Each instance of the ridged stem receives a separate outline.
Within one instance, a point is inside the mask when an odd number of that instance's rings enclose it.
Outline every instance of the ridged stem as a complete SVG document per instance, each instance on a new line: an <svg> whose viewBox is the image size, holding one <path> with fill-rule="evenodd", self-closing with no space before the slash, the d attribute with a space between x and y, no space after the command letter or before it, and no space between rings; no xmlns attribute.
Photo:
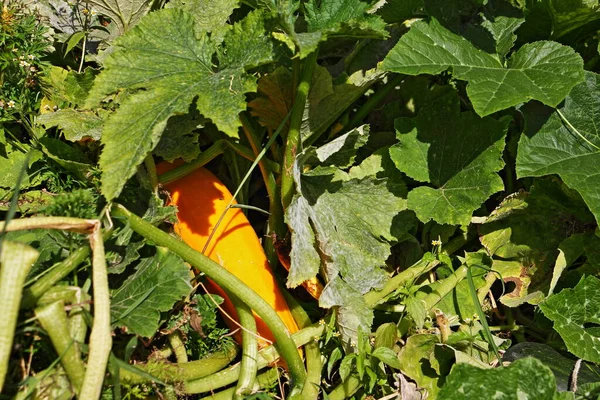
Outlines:
<svg viewBox="0 0 600 400"><path fill-rule="evenodd" d="M305 360L307 368L307 380L301 395L302 400L317 400L319 396L321 380L322 363L320 347L318 341L309 341L304 347ZM306 312L294 297L286 291L282 291L290 308L291 313L300 329L306 328L312 325L310 318Z"/></svg>
<svg viewBox="0 0 600 400"><path fill-rule="evenodd" d="M82 360L77 344L70 334L68 321L63 302L59 301L38 308L34 311L38 320L48 335L57 353L62 356L60 362L64 369L76 393L79 393L82 385L85 373L85 366Z"/></svg>
<svg viewBox="0 0 600 400"><path fill-rule="evenodd" d="M173 363L158 361L135 365L136 368L157 378L165 382L175 384L202 378L209 375L216 373L224 368L235 359L238 353L238 346L233 343L201 359L182 363ZM130 384L140 384L152 382L148 375L141 375L127 369L121 368L119 371L121 381Z"/></svg>
<svg viewBox="0 0 600 400"><path fill-rule="evenodd" d="M302 71L299 83L297 89L294 104L291 112L290 123L290 127L287 135L282 169L281 184L281 198L284 210L290 204L294 193L294 185L293 168L297 153L300 151L301 143L301 125L306 103L310 89L314 71L317 63L318 55L318 51L316 50L307 56L303 63Z"/></svg>
<svg viewBox="0 0 600 400"><path fill-rule="evenodd" d="M110 310L110 299L107 270L102 232L99 222L90 236L90 245L93 254L92 261L92 273L94 318L89 340L89 352L86 372L81 391L80 398L93 400L100 398L108 361L112 347L112 334Z"/></svg>
<svg viewBox="0 0 600 400"><path fill-rule="evenodd" d="M252 150L228 140L221 139L214 142L212 146L205 150L192 162L180 166L160 175L158 179L161 184L167 184L177 180L189 174L195 170L205 165L223 153L228 148L230 148L243 157L254 162L255 156ZM271 171L279 172L280 168L279 164L267 158L263 158L262 161Z"/></svg>
<svg viewBox="0 0 600 400"><path fill-rule="evenodd" d="M85 245L72 252L63 260L55 265L50 272L46 274L32 285L25 289L21 306L21 308L26 309L33 307L37 301L44 293L78 267L90 254L90 250L89 246Z"/></svg>
<svg viewBox="0 0 600 400"><path fill-rule="evenodd" d="M181 333L179 330L176 330L168 335L169 344L174 352L176 359L178 363L184 363L188 362L188 359L186 350L185 345L183 341Z"/></svg>
<svg viewBox="0 0 600 400"><path fill-rule="evenodd" d="M216 390L236 382L239 376L240 370L240 365L236 364L235 366L201 379L186 382L184 385L184 391L189 394L205 393ZM325 331L325 325L315 324L291 335L296 347L300 347L322 336ZM269 346L259 351L258 366L259 370L273 364L279 359L279 354L275 346ZM295 354L298 356L298 351L294 349Z"/></svg>
<svg viewBox="0 0 600 400"><path fill-rule="evenodd" d="M8 368L19 310L24 282L33 264L38 257L39 253L35 249L21 243L13 242L3 240L0 256L0 308L3 314L3 321L0 325L0 390L2 388Z"/></svg>
<svg viewBox="0 0 600 400"><path fill-rule="evenodd" d="M231 293L227 293L236 309L238 316L240 325L244 328L242 331L242 353L240 365L240 375L232 398L236 400L241 400L247 395L251 395L257 376L258 366L257 362L258 358L258 347L256 322L252 310L236 296Z"/></svg>
<svg viewBox="0 0 600 400"><path fill-rule="evenodd" d="M277 381L279 372L276 367L269 370L257 376L256 382L252 390L254 393L261 389L272 385ZM214 394L202 398L202 400L229 400L233 398L236 388L230 388Z"/></svg>

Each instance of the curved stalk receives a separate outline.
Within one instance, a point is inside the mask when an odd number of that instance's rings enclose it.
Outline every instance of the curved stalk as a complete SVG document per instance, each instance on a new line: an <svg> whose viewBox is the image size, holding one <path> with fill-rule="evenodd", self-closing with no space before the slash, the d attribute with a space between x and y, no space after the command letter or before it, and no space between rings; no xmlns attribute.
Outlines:
<svg viewBox="0 0 600 400"><path fill-rule="evenodd" d="M54 266L51 271L38 280L31 286L25 289L22 302L21 303L21 308L26 309L33 307L41 296L49 289L74 270L90 255L90 250L89 246L85 245L72 252L69 256Z"/></svg>
<svg viewBox="0 0 600 400"><path fill-rule="evenodd" d="M430 271L438 265L440 261L436 260L430 253L424 255L418 262L387 281L383 288L380 290L373 290L367 293L363 296L367 304L372 307L405 283L414 280L420 276Z"/></svg>
<svg viewBox="0 0 600 400"><path fill-rule="evenodd" d="M256 392L261 389L273 385L278 379L279 372L276 367L269 370L257 376L256 383L253 388L251 392ZM231 388L202 398L202 400L229 400L233 398L236 388Z"/></svg>
<svg viewBox="0 0 600 400"><path fill-rule="evenodd" d="M240 375L232 398L236 400L241 400L247 395L251 395L257 376L258 366L257 362L258 356L258 342L256 336L256 322L251 309L232 293L227 293L236 309L238 316L240 325L244 328L242 331L242 356L240 364Z"/></svg>
<svg viewBox="0 0 600 400"><path fill-rule="evenodd" d="M3 321L0 325L0 389L2 388L8 368L19 310L22 294L22 289L27 275L33 264L39 255L38 251L27 245L20 243L7 241L3 241L0 256L0 309L3 313Z"/></svg>
<svg viewBox="0 0 600 400"><path fill-rule="evenodd" d="M348 376L345 381L339 384L333 391L328 394L328 400L343 400L348 398L358 391L361 385L361 381L357 373L353 373Z"/></svg>
<svg viewBox="0 0 600 400"><path fill-rule="evenodd" d="M189 174L195 170L207 164L218 156L224 153L227 148L230 148L243 157L251 161L255 161L255 155L251 150L245 147L227 140L221 139L214 142L212 146L205 150L193 161L180 166L160 175L158 178L159 183L163 184L167 184L183 177ZM261 162L263 162L267 168L274 172L279 172L281 168L279 164L267 158L263 158Z"/></svg>
<svg viewBox="0 0 600 400"><path fill-rule="evenodd" d="M126 218L131 228L136 232L157 245L167 247L187 262L210 278L226 291L233 293L256 312L263 320L271 331L277 343L276 345L280 351L289 368L292 382L292 393L300 393L303 387L306 376L306 372L301 358L287 328L274 310L258 295L238 278L209 258L193 249L183 242L178 240L135 215L122 206L115 204L112 209L114 215Z"/></svg>
<svg viewBox="0 0 600 400"><path fill-rule="evenodd" d="M93 232L90 236L90 246L93 252L92 268L94 318L91 332L89 340L89 353L86 374L82 385L80 399L98 399L100 396L112 345L112 335L110 312L110 299L106 263L102 233L100 223L97 223Z"/></svg>
<svg viewBox="0 0 600 400"><path fill-rule="evenodd" d="M235 359L238 353L238 346L232 343L231 345L225 346L219 351L213 353L199 360L173 364L168 362L156 361L135 365L131 369L119 368L119 374L121 381L130 384L142 384L152 382L151 376L157 378L167 383L172 383L177 384L183 382L202 378L220 371ZM135 369L139 370L143 374L136 374Z"/></svg>
<svg viewBox="0 0 600 400"><path fill-rule="evenodd" d="M70 382L76 393L80 392L85 372L85 366L81 358L77 343L70 335L68 322L63 302L59 301L38 308L34 311L38 320L48 335L57 353L61 355L60 362L66 373Z"/></svg>
<svg viewBox="0 0 600 400"><path fill-rule="evenodd" d="M317 400L319 397L319 391L321 380L321 374L322 366L321 353L318 341L311 341L304 345L304 350L307 369L307 380L301 395L302 400ZM282 291L290 308L290 310L300 329L308 327L313 324L306 312L294 297L290 295L287 291Z"/></svg>
<svg viewBox="0 0 600 400"><path fill-rule="evenodd" d="M239 363L232 367L201 379L185 382L184 387L184 392L190 394L196 394L214 391L231 384L237 381L240 371ZM325 325L315 324L291 335L296 347L300 347L322 336L325 331ZM259 370L275 363L280 357L278 351L275 346L269 346L259 351L258 366ZM293 350L298 355L297 349Z"/></svg>
<svg viewBox="0 0 600 400"><path fill-rule="evenodd" d="M4 222L0 222L0 231L4 231L8 232L13 231L33 229L53 229L64 230L81 233L91 233L96 226L98 220L85 219L68 217L32 217L12 220L7 224Z"/></svg>
<svg viewBox="0 0 600 400"><path fill-rule="evenodd" d="M187 352L185 346L183 342L181 333L179 330L175 330L175 331L169 334L168 337L169 343L175 355L176 359L178 363L184 363L188 362Z"/></svg>

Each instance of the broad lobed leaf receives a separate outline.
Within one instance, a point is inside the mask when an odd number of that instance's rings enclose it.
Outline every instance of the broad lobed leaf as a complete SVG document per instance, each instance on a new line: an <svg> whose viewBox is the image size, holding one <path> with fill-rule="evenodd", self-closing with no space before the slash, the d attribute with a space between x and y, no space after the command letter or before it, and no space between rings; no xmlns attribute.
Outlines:
<svg viewBox="0 0 600 400"><path fill-rule="evenodd" d="M213 65L213 57L219 49L207 34L201 32L197 38L194 17L179 9L166 9L148 15L134 28L115 42L115 51L105 59L105 69L98 77L87 101L87 106L93 106L106 95L124 89L135 92L126 98L115 113L107 120L103 132L104 150L100 159L100 166L102 170L102 191L107 199L111 200L118 196L128 178L132 176L136 168L159 141L168 120L172 115L186 113L194 98L200 113L209 118L225 133L235 137L240 123L236 116L246 108L245 93L256 90L255 78L245 72L246 66L255 66L272 59L272 48L269 38L265 37L261 14L257 12L252 13L234 27L225 37L226 51L219 56L220 63L216 69Z"/></svg>
<svg viewBox="0 0 600 400"><path fill-rule="evenodd" d="M469 225L472 213L492 194L503 189L503 183L497 173L504 165L502 154L509 118L503 118L499 121L489 117L481 118L471 112L461 112L458 97L455 93L451 93L420 111L414 119L402 118L396 120L396 129L399 143L390 148L390 156L399 169L415 180L432 184L433 187L419 186L408 193L408 207L415 211L421 221L426 222L432 219L441 224L458 224Z"/></svg>
<svg viewBox="0 0 600 400"><path fill-rule="evenodd" d="M413 24L409 32L404 35L383 61L383 68L390 71L412 75L425 74L437 74L451 68L455 78L468 81L467 92L475 110L481 117L533 99L538 100L550 106L556 106L583 77L583 60L572 48L553 42L543 41L526 44L516 51L509 59L505 67L498 57L481 50L464 38L447 29L434 18L430 18L429 22L419 21Z"/></svg>

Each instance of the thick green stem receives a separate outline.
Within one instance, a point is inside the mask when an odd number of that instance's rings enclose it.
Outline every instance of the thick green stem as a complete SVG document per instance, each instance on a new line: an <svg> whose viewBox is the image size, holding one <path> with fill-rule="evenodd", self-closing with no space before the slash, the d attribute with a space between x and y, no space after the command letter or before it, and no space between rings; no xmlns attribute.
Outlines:
<svg viewBox="0 0 600 400"><path fill-rule="evenodd" d="M107 366L112 346L112 335L110 309L110 297L102 231L99 223L97 223L94 230L90 236L90 246L93 252L92 267L94 318L89 341L89 353L86 373L82 386L80 398L93 400L100 397Z"/></svg>
<svg viewBox="0 0 600 400"><path fill-rule="evenodd" d="M301 393L306 376L306 372L301 358L287 328L275 311L269 304L234 275L209 258L193 249L189 246L150 224L127 210L123 206L115 205L112 209L115 216L125 217L133 230L157 245L166 247L178 255L184 260L203 273L225 290L235 294L238 298L249 306L261 317L273 334L276 344L289 368L292 381L292 393Z"/></svg>
<svg viewBox="0 0 600 400"><path fill-rule="evenodd" d="M306 103L308 96L318 56L318 51L315 51L308 55L303 64L302 72L299 84L297 90L290 120L290 127L287 136L282 170L281 185L281 197L284 210L290 204L294 193L294 185L293 168L296 156L301 146L301 133L300 131Z"/></svg>
<svg viewBox="0 0 600 400"><path fill-rule="evenodd" d="M390 77L389 81L381 87L377 89L375 93L362 105L352 118L345 129L345 130L349 130L359 126L362 122L389 94L397 86L405 79L406 75L395 75L394 77Z"/></svg>
<svg viewBox="0 0 600 400"><path fill-rule="evenodd" d="M382 290L373 290L365 294L364 298L368 305L373 307L387 296L395 291L399 287L407 282L415 280L420 276L430 271L441 263L430 253L426 253L418 262L387 281ZM458 236L443 246L442 251L449 256L458 250L475 236L469 234Z"/></svg>
<svg viewBox="0 0 600 400"><path fill-rule="evenodd" d="M352 396L359 389L361 385L361 381L358 374L354 373L349 375L348 377L331 392L327 395L329 400L343 400L348 398Z"/></svg>
<svg viewBox="0 0 600 400"><path fill-rule="evenodd" d="M430 271L438 265L439 265L439 261L435 259L431 253L426 253L418 262L387 281L383 288L380 290L373 290L367 293L363 296L368 306L372 307L382 300L401 286L407 282L415 280L420 276Z"/></svg>
<svg viewBox="0 0 600 400"><path fill-rule="evenodd" d="M193 162L184 164L174 169L160 175L158 179L161 184L167 184L177 180L189 174L195 170L205 165L224 152L227 146L225 140L218 140L210 147L202 152Z"/></svg>
<svg viewBox="0 0 600 400"><path fill-rule="evenodd" d="M33 307L37 301L44 293L78 267L90 254L90 250L89 246L85 245L74 251L66 258L54 266L50 272L45 275L24 291L23 298L21 304L21 308L26 309Z"/></svg>
<svg viewBox="0 0 600 400"><path fill-rule="evenodd" d="M240 364L240 373L233 397L236 400L241 400L247 395L251 394L256 380L258 368L257 359L258 361L258 347L256 322L252 310L236 296L231 293L227 293L236 309L240 324L243 328L242 335L242 356Z"/></svg>
<svg viewBox="0 0 600 400"><path fill-rule="evenodd" d="M73 305L69 314L69 330L71 337L75 340L77 344L81 344L85 343L88 327L86 321L86 313L89 314L90 306L86 303L92 298L89 294L83 291L81 288L77 287L75 294L75 305Z"/></svg>
<svg viewBox="0 0 600 400"><path fill-rule="evenodd" d="M79 393L82 385L85 373L85 366L82 360L78 345L70 334L68 321L63 302L56 302L37 308L35 312L39 322L47 333L57 353L62 356L60 361L76 393Z"/></svg>
<svg viewBox="0 0 600 400"><path fill-rule="evenodd" d="M239 363L234 366L225 370L204 378L186 382L184 386L184 391L190 394L203 393L217 390L233 383L237 381L240 371ZM300 347L322 336L325 331L325 325L316 324L303 329L291 335L296 347ZM275 363L280 357L278 352L275 346L269 346L259 351L258 366L259 370ZM295 354L298 355L297 349L294 349Z"/></svg>
<svg viewBox="0 0 600 400"><path fill-rule="evenodd" d="M269 387L270 386L277 382L279 372L276 367L271 369L257 376L256 382L251 392L256 392L263 388ZM235 388L231 388L226 390L219 392L209 396L203 397L202 400L231 400L234 396L235 392Z"/></svg>
<svg viewBox="0 0 600 400"><path fill-rule="evenodd" d="M318 341L310 341L304 347L305 358L307 369L307 379L301 397L304 400L317 400L319 396L321 377L322 364L320 348ZM300 329L303 329L312 325L310 318L306 312L294 297L284 290L283 293L290 308L291 313Z"/></svg>
<svg viewBox="0 0 600 400"><path fill-rule="evenodd" d="M427 294L423 299L424 305L426 310L431 310L438 302L455 288L457 284L465 278L467 274L468 268L466 265L462 265L451 275L444 279L437 281L428 287L434 288L432 292Z"/></svg>
<svg viewBox="0 0 600 400"><path fill-rule="evenodd" d="M188 362L187 352L182 337L180 330L176 330L169 334L168 337L169 343L175 355L176 359L178 363L184 363Z"/></svg>
<svg viewBox="0 0 600 400"><path fill-rule="evenodd" d="M238 352L238 345L231 344L218 351L211 354L202 359L181 363L174 364L169 362L155 361L136 365L135 367L167 383L179 383L199 379L217 372L221 370L234 360ZM121 380L129 384L139 384L150 383L151 379L146 375L141 375L126 369L120 367L119 374Z"/></svg>
<svg viewBox="0 0 600 400"><path fill-rule="evenodd" d="M156 192L158 184L158 178L156 168L152 154L148 154L144 159L144 163L152 189Z"/></svg>
<svg viewBox="0 0 600 400"><path fill-rule="evenodd" d="M3 314L3 321L0 325L0 390L2 388L8 368L19 310L24 282L31 267L39 255L38 251L24 244L3 240L0 256L0 308Z"/></svg>

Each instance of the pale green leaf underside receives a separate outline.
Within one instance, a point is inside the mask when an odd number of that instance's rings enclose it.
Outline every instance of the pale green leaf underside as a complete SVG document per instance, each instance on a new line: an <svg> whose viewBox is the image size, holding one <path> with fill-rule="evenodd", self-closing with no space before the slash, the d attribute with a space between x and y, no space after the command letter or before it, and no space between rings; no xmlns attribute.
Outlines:
<svg viewBox="0 0 600 400"><path fill-rule="evenodd" d="M553 321L555 330L559 333L566 345L568 350L579 358L596 363L600 362L600 339L596 328L595 332L585 327L585 323L597 326L600 322L600 286L600 280L593 276L588 276L581 279L574 289L564 289L557 294L551 296L545 301L540 304L540 308L546 317Z"/></svg>
<svg viewBox="0 0 600 400"><path fill-rule="evenodd" d="M37 117L36 121L42 124L47 128L57 126L65 136L65 139L69 141L78 141L84 138L90 138L94 140L100 140L101 136L103 120L97 116L92 112L81 112L71 109L65 109L49 113L43 114Z"/></svg>
<svg viewBox="0 0 600 400"><path fill-rule="evenodd" d="M432 219L441 224L468 224L474 211L494 193L503 189L503 183L497 173L504 165L501 157L508 123L507 117L498 121L491 118L481 118L470 112L460 113L458 99L454 93L437 101L430 106L421 110L418 116L412 119L402 118L395 120L399 143L390 148L390 156L399 170L416 180L429 183L435 187L421 186L414 189L408 194L408 208L414 210L421 221L426 222Z"/></svg>
<svg viewBox="0 0 600 400"><path fill-rule="evenodd" d="M194 17L178 9L167 9L149 14L134 28L115 42L116 50L105 59L105 69L98 77L87 102L87 106L92 106L106 95L118 90L127 89L135 92L126 98L115 113L107 120L103 132L104 149L100 161L102 172L102 192L109 201L117 197L128 178L134 174L137 167L158 142L169 118L173 115L187 113L191 102L195 99L199 112L212 120L220 130L231 136L236 136L240 124L237 115L246 108L245 93L255 90L255 78L245 73L244 67L258 65L272 56L270 43L264 36L260 14L252 13L224 39L228 51L216 69L213 65L213 56L218 47L205 35L196 38Z"/></svg>
<svg viewBox="0 0 600 400"><path fill-rule="evenodd" d="M600 118L600 75L587 72L585 81L574 88L558 111L552 112L543 124L537 121L539 110L533 110L532 114L525 111L526 127L519 144L516 169L518 177L539 176L558 174L567 185L579 192L597 220L600 221L600 132L596 123Z"/></svg>
<svg viewBox="0 0 600 400"><path fill-rule="evenodd" d="M226 31L228 26L226 22L234 9L238 7L238 0L221 0L217 1L211 0L175 0L167 3L166 8L180 8L192 14L196 20L200 31L208 32L212 33L211 38L214 40L217 36L220 40Z"/></svg>
<svg viewBox="0 0 600 400"><path fill-rule="evenodd" d="M286 220L292 232L291 266L287 284L292 288L322 271L327 277L328 284L320 298L320 307L335 308L338 326L345 342L357 340L359 330L369 332L374 314L361 297L372 288L380 288L388 277L383 268L390 253L390 242L395 240L396 231L392 232L395 219L406 207L406 200L396 194L399 184L393 184L386 178L377 178L374 170L372 175L365 174L359 179L353 179L337 166L347 167L353 163L357 150L366 143L367 127L362 126L317 149L309 148L298 156L294 168L294 176L298 186L298 193L286 211ZM307 166L313 166L312 170L302 173Z"/></svg>
<svg viewBox="0 0 600 400"><path fill-rule="evenodd" d="M148 13L153 2L152 0L87 0L92 9L99 13L109 17L116 25L118 33L121 34L127 31L135 25Z"/></svg>
<svg viewBox="0 0 600 400"><path fill-rule="evenodd" d="M143 259L138 266L135 273L130 277L116 290L112 292L111 301L111 317L120 326L125 326L133 333L146 337L150 337L155 334L158 327L160 312L170 310L175 302L188 295L192 288L189 282L189 269L179 257L165 249L158 249L154 257Z"/></svg>
<svg viewBox="0 0 600 400"><path fill-rule="evenodd" d="M307 28L307 32L295 33L295 41L299 44L300 50L299 54L302 59L317 48L319 43L330 37L375 38L384 38L388 36L384 20L380 17L368 12L369 3L358 0L331 0L320 2L311 0L304 3Z"/></svg>
<svg viewBox="0 0 600 400"><path fill-rule="evenodd" d="M385 275L381 269L390 253L389 246L385 239L392 240L391 227L394 216L406 208L406 200L394 196L387 188L386 180L366 179L332 183L329 188L323 187L315 187L308 189L309 183L304 180L303 185L309 191L324 191L312 205L306 198L300 196L296 197L286 214L286 218L292 230L292 247L290 275L288 279L288 285L295 286L315 275L322 260L314 246L315 242L321 252L330 259L328 267L331 271L339 272L352 287L362 294L374 287L379 287L385 280ZM306 270L309 265L313 266L312 270ZM317 185L325 184L320 181Z"/></svg>
<svg viewBox="0 0 600 400"><path fill-rule="evenodd" d="M409 32L404 35L383 61L383 68L390 71L411 75L426 74L437 74L451 68L456 79L468 81L467 92L476 112L482 116L534 99L551 106L556 106L569 92L571 88L583 79L583 61L572 48L553 42L543 41L526 44L514 53L505 66L499 61L499 57L482 51L465 39L444 28L436 19L432 18L429 22L420 21L413 24Z"/></svg>

